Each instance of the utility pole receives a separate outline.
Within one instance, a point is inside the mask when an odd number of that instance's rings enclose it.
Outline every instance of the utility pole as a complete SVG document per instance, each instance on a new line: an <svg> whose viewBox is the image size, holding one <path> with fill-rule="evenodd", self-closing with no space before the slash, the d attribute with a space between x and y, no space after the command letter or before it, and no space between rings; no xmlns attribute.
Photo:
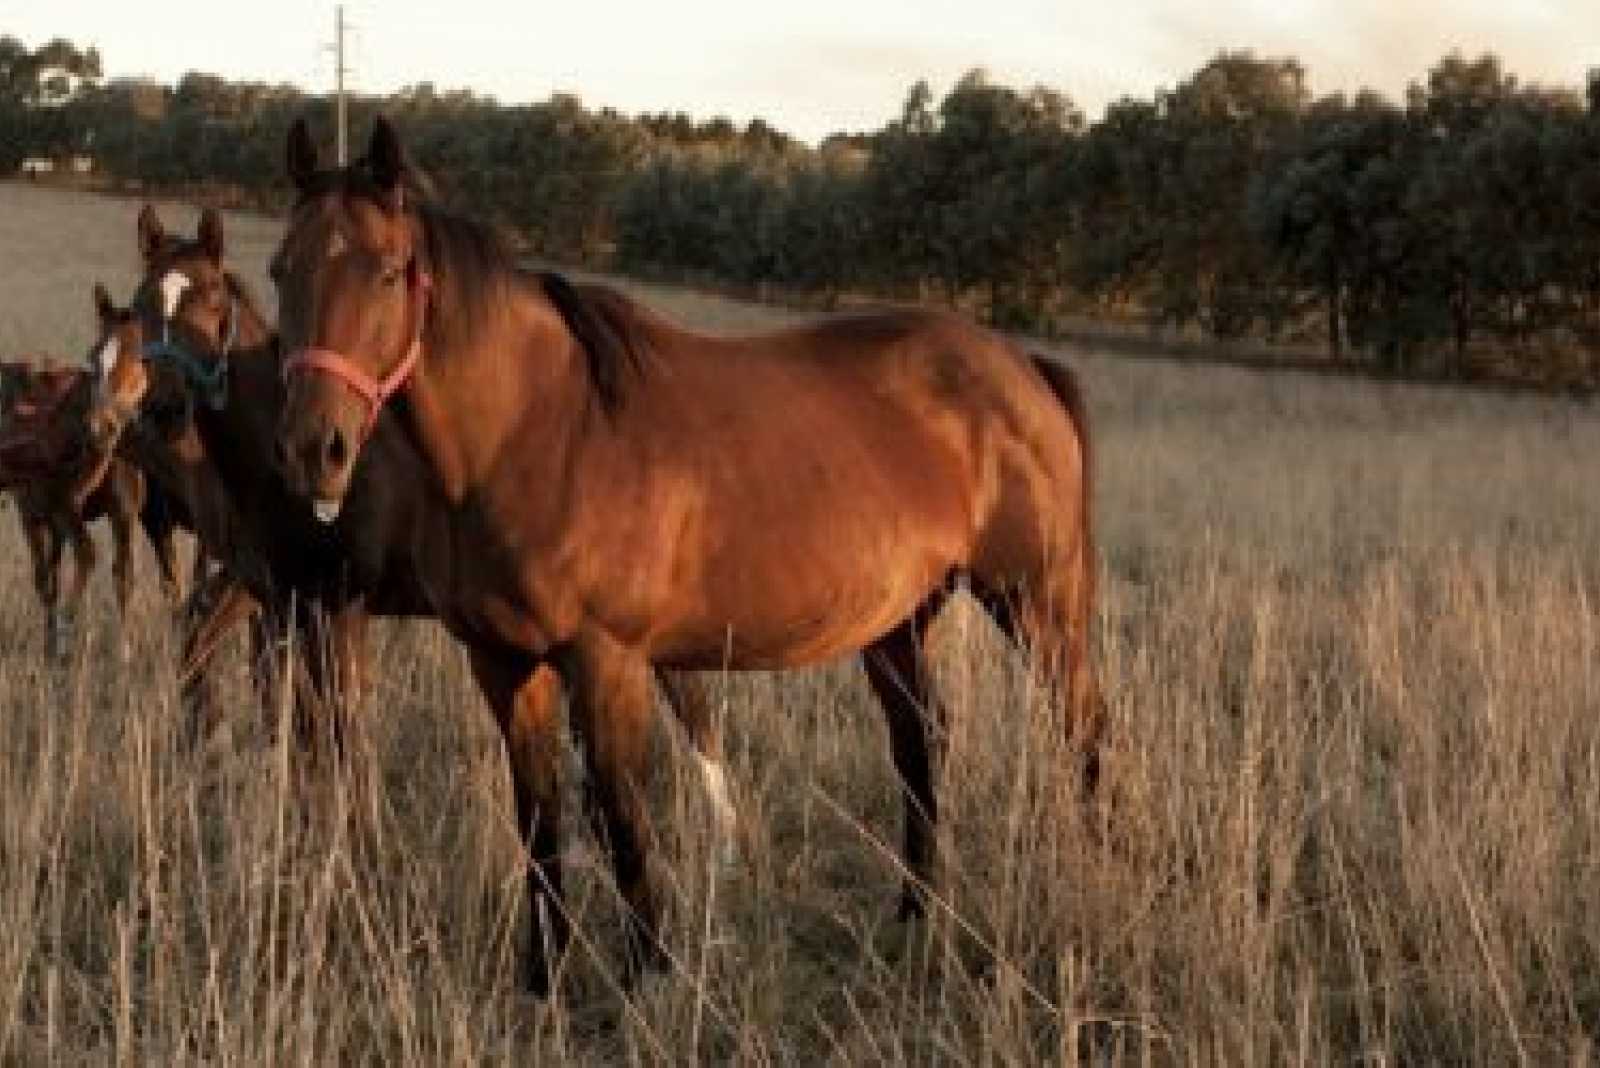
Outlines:
<svg viewBox="0 0 1600 1068"><path fill-rule="evenodd" d="M337 148L337 165L342 168L348 164L348 146L345 77L349 72L345 58L345 37L347 26L344 15L344 6L340 3L336 8L334 51L335 61Z"/></svg>

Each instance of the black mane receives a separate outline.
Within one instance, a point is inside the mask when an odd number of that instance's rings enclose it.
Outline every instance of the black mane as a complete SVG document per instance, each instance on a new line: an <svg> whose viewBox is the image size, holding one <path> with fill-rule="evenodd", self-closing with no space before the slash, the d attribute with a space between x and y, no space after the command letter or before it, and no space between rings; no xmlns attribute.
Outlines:
<svg viewBox="0 0 1600 1068"><path fill-rule="evenodd" d="M546 296L585 351L592 385L604 409L613 414L621 405L624 372L642 373L648 346L637 311L624 296L603 287L576 288L562 275L553 271L539 271L537 277Z"/></svg>

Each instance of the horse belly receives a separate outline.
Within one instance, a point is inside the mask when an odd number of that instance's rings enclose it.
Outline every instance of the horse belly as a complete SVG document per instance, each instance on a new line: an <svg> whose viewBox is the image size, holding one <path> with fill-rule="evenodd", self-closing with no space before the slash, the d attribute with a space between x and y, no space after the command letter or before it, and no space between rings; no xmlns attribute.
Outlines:
<svg viewBox="0 0 1600 1068"><path fill-rule="evenodd" d="M694 611L658 637L659 658L682 667L756 669L799 667L834 659L866 647L913 614L962 564L963 533L951 525L918 524L913 531L898 523L863 523L858 520L831 529L781 530L728 546L707 563Z"/></svg>

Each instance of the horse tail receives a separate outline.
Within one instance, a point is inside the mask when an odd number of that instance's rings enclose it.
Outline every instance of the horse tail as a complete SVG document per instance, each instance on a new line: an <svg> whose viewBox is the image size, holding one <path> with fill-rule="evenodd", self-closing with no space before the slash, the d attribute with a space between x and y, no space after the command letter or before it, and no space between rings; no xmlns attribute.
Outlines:
<svg viewBox="0 0 1600 1068"><path fill-rule="evenodd" d="M1093 448L1084 395L1077 377L1068 365L1033 352L1029 358L1056 398L1072 426L1077 441L1080 463L1078 573L1068 576L1068 665L1072 712L1071 734L1076 744L1084 746L1083 783L1086 793L1093 795L1101 773L1100 745L1106 719L1105 704L1090 667L1089 638L1096 603L1097 567L1094 549L1093 494Z"/></svg>
<svg viewBox="0 0 1600 1068"><path fill-rule="evenodd" d="M1083 526L1082 534L1086 561L1093 558L1093 446L1084 394L1077 376L1066 363L1037 353L1029 353L1030 359L1057 399L1071 423L1078 442L1081 466L1080 487L1080 510ZM1093 569L1089 568L1091 583Z"/></svg>

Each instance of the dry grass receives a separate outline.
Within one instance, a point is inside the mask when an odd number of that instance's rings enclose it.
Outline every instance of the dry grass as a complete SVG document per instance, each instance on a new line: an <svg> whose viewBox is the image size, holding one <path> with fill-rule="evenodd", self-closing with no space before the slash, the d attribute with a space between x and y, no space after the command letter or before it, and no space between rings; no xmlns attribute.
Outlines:
<svg viewBox="0 0 1600 1068"><path fill-rule="evenodd" d="M620 951L613 891L591 845L575 836L573 883L581 933L559 1001L543 1006L514 990L520 897L504 760L457 651L432 625L381 627L377 655L386 671L359 746L364 779L297 786L290 753L270 740L235 676L223 681L239 716L204 752L186 750L166 665L171 639L153 588L142 591L134 623L141 659L128 669L99 654L116 636L105 582L97 583L79 657L67 670L46 665L19 539L0 562L0 691L9 741L0 751L0 1046L9 1062L472 1062L1095 1063L1592 1062L1600 1010L1600 608L1600 513L1592 499L1600 419L1573 404L1225 370L1082 360L1099 431L1099 534L1106 578L1099 651L1116 725L1111 808L1100 817L1077 807L1048 711L982 619L963 606L943 625L941 669L955 713L945 842L949 915L908 929L893 922L898 804L880 724L854 668L724 681L730 757L748 837L737 869L714 870L708 807L680 745L663 726L657 853L679 973L625 1001L612 986ZM88 280L131 281L134 205L0 186L0 240L9 251L0 343L80 350L88 335ZM748 325L772 314L656 290L685 319ZM275 224L239 221L235 257L259 269Z"/></svg>

